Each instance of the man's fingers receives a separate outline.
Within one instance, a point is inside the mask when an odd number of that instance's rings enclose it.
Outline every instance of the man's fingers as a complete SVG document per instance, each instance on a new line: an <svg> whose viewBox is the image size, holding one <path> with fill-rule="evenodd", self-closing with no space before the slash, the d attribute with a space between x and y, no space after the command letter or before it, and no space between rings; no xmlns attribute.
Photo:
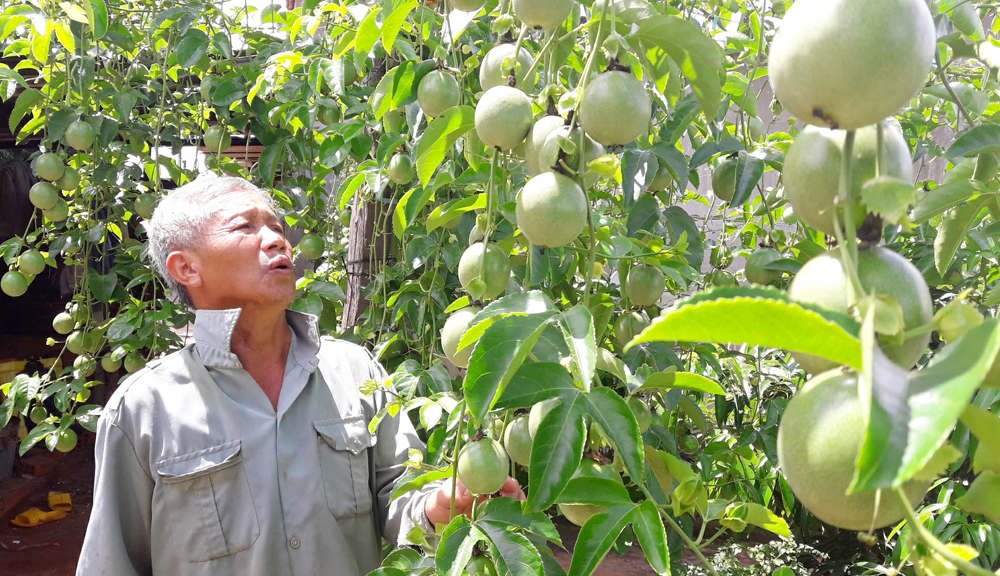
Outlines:
<svg viewBox="0 0 1000 576"><path fill-rule="evenodd" d="M509 477L500 489L500 494L503 496L515 498L521 500L525 500L526 498L525 494L516 480Z"/></svg>

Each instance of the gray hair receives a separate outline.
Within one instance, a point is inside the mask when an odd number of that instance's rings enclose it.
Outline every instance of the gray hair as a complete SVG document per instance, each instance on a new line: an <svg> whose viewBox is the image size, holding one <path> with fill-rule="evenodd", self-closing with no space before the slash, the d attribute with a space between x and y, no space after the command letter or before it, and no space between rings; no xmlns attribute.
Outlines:
<svg viewBox="0 0 1000 576"><path fill-rule="evenodd" d="M201 247L206 228L215 214L212 204L217 206L220 199L236 195L252 195L264 200L273 212L274 206L272 199L262 190L243 178L233 177L219 177L213 173L204 173L191 182L171 191L160 200L151 218L143 223L148 238L144 254L150 260L155 271L183 303L193 310L194 304L187 288L171 277L166 268L167 257L175 250Z"/></svg>

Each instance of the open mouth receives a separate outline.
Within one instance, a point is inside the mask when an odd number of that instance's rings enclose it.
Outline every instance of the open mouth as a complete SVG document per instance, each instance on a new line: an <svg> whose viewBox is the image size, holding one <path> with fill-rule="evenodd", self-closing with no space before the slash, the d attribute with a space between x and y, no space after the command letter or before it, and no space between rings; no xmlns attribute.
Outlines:
<svg viewBox="0 0 1000 576"><path fill-rule="evenodd" d="M269 267L269 270L292 270L292 264L290 259L284 256L281 256L272 261Z"/></svg>

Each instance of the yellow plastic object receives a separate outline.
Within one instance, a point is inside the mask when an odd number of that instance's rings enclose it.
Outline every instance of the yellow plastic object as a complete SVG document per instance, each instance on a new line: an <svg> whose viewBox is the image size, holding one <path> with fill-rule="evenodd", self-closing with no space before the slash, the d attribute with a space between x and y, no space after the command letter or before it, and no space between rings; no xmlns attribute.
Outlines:
<svg viewBox="0 0 1000 576"><path fill-rule="evenodd" d="M37 508L32 508L18 515L10 521L13 525L21 527L34 527L51 522L64 519L67 514L65 510L57 510L45 512Z"/></svg>
<svg viewBox="0 0 1000 576"><path fill-rule="evenodd" d="M62 511L69 512L72 508L72 506L70 494L62 492L51 491L48 495L48 504L50 509L54 511Z"/></svg>

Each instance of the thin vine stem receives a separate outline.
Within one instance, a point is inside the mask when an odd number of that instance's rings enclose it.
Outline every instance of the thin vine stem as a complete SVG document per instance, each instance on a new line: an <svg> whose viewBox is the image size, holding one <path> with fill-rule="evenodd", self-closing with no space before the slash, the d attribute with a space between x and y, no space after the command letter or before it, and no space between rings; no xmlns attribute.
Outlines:
<svg viewBox="0 0 1000 576"><path fill-rule="evenodd" d="M915 515L912 505L901 488L894 489L906 515L907 520L921 540L936 553L968 575L973 576L997 576L993 572L965 560L956 554L932 534Z"/></svg>

